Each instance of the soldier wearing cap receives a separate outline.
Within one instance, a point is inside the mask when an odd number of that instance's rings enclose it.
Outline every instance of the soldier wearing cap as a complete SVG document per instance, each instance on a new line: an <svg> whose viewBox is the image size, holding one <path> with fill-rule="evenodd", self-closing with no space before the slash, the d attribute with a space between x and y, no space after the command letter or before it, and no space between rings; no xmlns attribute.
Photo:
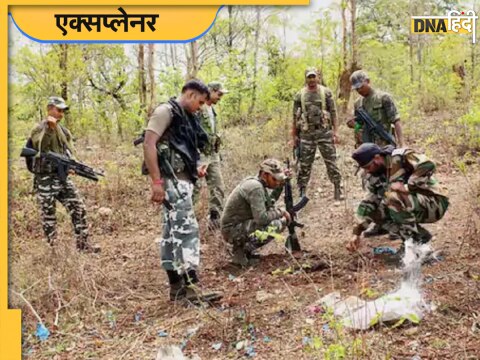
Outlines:
<svg viewBox="0 0 480 360"><path fill-rule="evenodd" d="M201 163L206 166L206 180L209 193L209 224L211 228L215 229L220 227L220 217L223 210L224 200L224 194L225 188L221 170L220 158L219 151L221 143L220 136L218 130L217 114L214 107L221 99L223 95L228 93L221 83L216 81L208 84L209 93L209 97L205 103L200 109L198 113L201 125L208 135L208 142L202 150ZM194 201L198 200L199 191L201 186L199 181L194 190Z"/></svg>
<svg viewBox="0 0 480 360"><path fill-rule="evenodd" d="M334 198L337 200L341 199L341 175L336 163L336 153L335 144L338 143L338 127L335 102L331 90L319 83L319 75L316 69L310 68L305 71L305 85L296 95L294 99L293 113L294 117L292 131L292 142L300 147L300 155L297 182L301 196L305 195L311 172L312 165L314 161L317 147L320 151L326 166L329 179L334 185Z"/></svg>
<svg viewBox="0 0 480 360"><path fill-rule="evenodd" d="M402 128L399 115L393 99L391 95L385 92L379 90L372 87L367 73L362 70L357 70L351 75L350 80L352 86L352 90L356 90L361 97L355 102L354 109L362 108L378 123L382 125L387 132L391 133L395 136L398 147L404 147L404 142ZM356 124L354 118L348 120L348 126L355 129L356 147L361 143L361 133L362 129L360 124ZM380 138L375 141L380 147L387 144Z"/></svg>
<svg viewBox="0 0 480 360"><path fill-rule="evenodd" d="M221 220L221 229L225 240L233 246L232 261L235 265L246 266L253 263L256 257L255 250L267 244L274 237L268 237L264 239L257 238L253 233L257 230L272 232L281 232L291 219L287 211L274 205L283 190L283 184L286 178L286 171L281 162L275 159L266 159L260 165L258 176L245 178L232 192L227 200ZM267 189L274 189L270 194Z"/></svg>
<svg viewBox="0 0 480 360"><path fill-rule="evenodd" d="M435 163L422 154L407 148L395 148L391 146L382 147L372 143L364 143L354 151L352 157L367 173L375 176L377 183L368 183L368 195L359 205L356 212L356 224L353 231L355 238L346 246L350 250L356 250L360 245L360 236L370 223L374 222L391 232L400 236L403 241L412 238L414 242L423 243L428 242L432 236L420 223L434 223L441 219L447 210L449 203L448 198L440 189L433 175L436 169Z"/></svg>
<svg viewBox="0 0 480 360"><path fill-rule="evenodd" d="M87 222L85 205L73 182L68 178L64 181L60 180L57 171L56 164L37 157L34 166L34 187L42 214L42 224L45 235L49 244L53 246L57 237L56 222L56 200L63 204L69 213L71 217L76 239L76 246L79 251L98 252L99 248L89 244L88 239L89 235ZM59 123L68 107L62 97L53 96L48 99L47 108L47 117L34 127L31 133L32 147L40 153L50 151L70 157L74 154L71 132Z"/></svg>

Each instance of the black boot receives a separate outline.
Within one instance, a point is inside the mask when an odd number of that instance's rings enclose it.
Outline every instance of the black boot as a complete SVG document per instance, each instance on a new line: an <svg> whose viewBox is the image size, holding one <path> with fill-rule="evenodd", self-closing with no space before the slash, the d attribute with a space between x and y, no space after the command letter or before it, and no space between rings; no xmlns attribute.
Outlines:
<svg viewBox="0 0 480 360"><path fill-rule="evenodd" d="M215 230L220 229L220 219L221 217L219 213L215 211L211 211L209 217L209 221L208 226L210 230Z"/></svg>
<svg viewBox="0 0 480 360"><path fill-rule="evenodd" d="M339 201L339 200L343 200L341 186L339 181L334 183L334 200Z"/></svg>
<svg viewBox="0 0 480 360"><path fill-rule="evenodd" d="M414 237L414 241L423 244L428 243L432 238L433 237L431 233L426 229L420 225L418 224L417 223L418 235L417 233Z"/></svg>
<svg viewBox="0 0 480 360"><path fill-rule="evenodd" d="M186 292L183 279L177 272L178 271L170 270L166 270L169 281L170 287L170 300L173 301L180 300L184 298L185 298Z"/></svg>
<svg viewBox="0 0 480 360"><path fill-rule="evenodd" d="M365 230L363 233L364 238L379 236L387 234L390 232L383 228L381 224L376 224L375 222L374 226L369 229Z"/></svg>

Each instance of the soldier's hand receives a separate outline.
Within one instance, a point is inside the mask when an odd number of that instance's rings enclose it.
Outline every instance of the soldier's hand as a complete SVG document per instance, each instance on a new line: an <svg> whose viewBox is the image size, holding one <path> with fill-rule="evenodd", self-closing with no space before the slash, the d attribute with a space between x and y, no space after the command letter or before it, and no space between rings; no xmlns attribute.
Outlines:
<svg viewBox="0 0 480 360"><path fill-rule="evenodd" d="M338 135L335 131L333 134L333 143L335 144L339 144L340 142Z"/></svg>
<svg viewBox="0 0 480 360"><path fill-rule="evenodd" d="M390 189L391 191L395 191L396 192L408 194L409 192L408 190L402 182L395 182L391 184Z"/></svg>
<svg viewBox="0 0 480 360"><path fill-rule="evenodd" d="M201 178L206 176L207 172L207 169L208 165L204 164L206 165L201 165L201 166L197 168L197 172L199 177Z"/></svg>
<svg viewBox="0 0 480 360"><path fill-rule="evenodd" d="M347 126L350 128L354 128L355 126L355 119L353 116L351 119L350 117L347 121Z"/></svg>
<svg viewBox="0 0 480 360"><path fill-rule="evenodd" d="M291 223L292 219L290 213L288 211L284 211L283 214L283 216L286 220L287 225Z"/></svg>
<svg viewBox="0 0 480 360"><path fill-rule="evenodd" d="M159 183L152 183L151 187L152 191L152 193L151 200L156 203L162 203L165 198L165 191L163 185Z"/></svg>
<svg viewBox="0 0 480 360"><path fill-rule="evenodd" d="M298 137L294 137L294 138L288 141L288 145L293 148L297 145L299 140L298 141Z"/></svg>
<svg viewBox="0 0 480 360"><path fill-rule="evenodd" d="M75 170L71 169L69 169L68 172L69 175L76 175L76 174Z"/></svg>
<svg viewBox="0 0 480 360"><path fill-rule="evenodd" d="M361 245L361 239L359 235L354 235L354 236L351 241L347 243L346 247L348 251L353 252L359 249Z"/></svg>
<svg viewBox="0 0 480 360"><path fill-rule="evenodd" d="M47 123L49 127L55 127L58 121L58 119L56 119L56 118L52 116L48 116L46 120L47 120Z"/></svg>

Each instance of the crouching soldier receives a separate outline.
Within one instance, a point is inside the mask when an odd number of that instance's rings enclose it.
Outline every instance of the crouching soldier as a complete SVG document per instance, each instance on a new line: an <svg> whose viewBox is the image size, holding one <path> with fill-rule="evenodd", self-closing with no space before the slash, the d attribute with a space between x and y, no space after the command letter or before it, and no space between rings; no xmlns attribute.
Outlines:
<svg viewBox="0 0 480 360"><path fill-rule="evenodd" d="M279 197L283 189L283 185L287 175L282 163L275 159L266 159L261 164L258 176L245 178L233 191L228 197L221 220L221 228L224 239L233 246L232 261L235 265L246 266L253 263L256 256L255 250L265 245L273 239L270 235L264 240L256 237L253 233L257 230L280 233L291 220L290 214L283 209L274 206L275 202ZM274 189L270 194L267 189Z"/></svg>
<svg viewBox="0 0 480 360"><path fill-rule="evenodd" d="M399 236L404 242L411 237L415 243L424 243L429 242L433 235L419 224L436 222L444 216L449 204L448 198L441 192L436 181L433 176L436 168L435 163L422 154L407 148L400 148L396 149L392 146L381 147L372 143L365 143L356 149L352 156L355 161L370 175L367 179L368 196L359 204L356 213L357 224L353 228L354 237L346 247L352 252L360 247L360 236L372 221L378 224L388 231Z"/></svg>

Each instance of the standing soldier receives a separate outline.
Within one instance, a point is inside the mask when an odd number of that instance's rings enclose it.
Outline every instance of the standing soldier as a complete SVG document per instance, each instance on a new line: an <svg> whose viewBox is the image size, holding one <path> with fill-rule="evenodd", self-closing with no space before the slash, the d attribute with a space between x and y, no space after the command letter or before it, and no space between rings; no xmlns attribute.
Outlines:
<svg viewBox="0 0 480 360"><path fill-rule="evenodd" d="M56 222L56 200L62 203L69 213L73 224L77 249L86 252L98 252L100 248L89 245L88 238L89 234L86 219L86 210L85 205L73 182L68 177L64 180L60 179L57 165L46 159L36 156L34 167L34 186L42 214L42 224L45 235L49 244L53 246L57 237ZM48 99L47 110L47 118L41 121L31 132L32 147L40 153L50 151L71 157L74 152L71 132L59 123L68 107L63 98L54 96Z"/></svg>
<svg viewBox="0 0 480 360"><path fill-rule="evenodd" d="M335 104L331 90L323 86L319 82L319 75L315 69L307 69L305 73L306 85L295 95L293 110L294 118L292 132L294 145L300 147L300 155L297 185L298 185L301 197L305 195L311 172L312 165L314 161L317 147L318 147L326 165L328 177L334 185L334 196L335 200L341 200L341 175L336 163L336 153L335 144L338 143L338 128Z"/></svg>
<svg viewBox="0 0 480 360"><path fill-rule="evenodd" d="M181 94L177 99L172 99L156 108L150 118L145 132L144 145L144 155L145 165L151 178L152 202L163 203L163 232L160 246L162 267L166 270L170 285L170 300L186 299L192 301L199 300L213 300L222 297L217 293L202 293L198 287L199 279L197 274L200 258L200 245L198 224L193 210L192 195L193 187L199 176L204 176L204 169L199 167L199 135L201 131L195 114L208 98L209 94L208 88L203 82L196 80L190 80L183 86ZM163 155L168 164L158 164ZM163 165L162 174L159 165ZM168 173L164 169L169 169L172 173Z"/></svg>
<svg viewBox="0 0 480 360"><path fill-rule="evenodd" d="M220 82L212 82L208 84L209 94L209 98L204 105L200 108L199 115L202 128L208 133L208 142L202 151L203 153L202 164L207 164L206 173L206 179L209 192L209 220L211 228L216 229L220 228L220 218L223 210L224 200L224 183L221 171L220 157L219 152L221 141L218 131L217 115L213 105L216 105L223 95L229 92L225 89ZM198 183L194 190L194 200L198 198L200 187Z"/></svg>
<svg viewBox="0 0 480 360"><path fill-rule="evenodd" d="M365 71L361 70L357 70L351 75L350 80L352 87L361 97L354 103L355 110L363 108L374 121L382 125L387 132L395 136L398 148L404 147L403 133L399 115L393 99L391 95L385 92L376 89L371 86L369 77ZM356 148L361 144L361 125L355 122L354 117L348 120L348 126L355 129ZM381 146L388 144L377 136L376 143Z"/></svg>

